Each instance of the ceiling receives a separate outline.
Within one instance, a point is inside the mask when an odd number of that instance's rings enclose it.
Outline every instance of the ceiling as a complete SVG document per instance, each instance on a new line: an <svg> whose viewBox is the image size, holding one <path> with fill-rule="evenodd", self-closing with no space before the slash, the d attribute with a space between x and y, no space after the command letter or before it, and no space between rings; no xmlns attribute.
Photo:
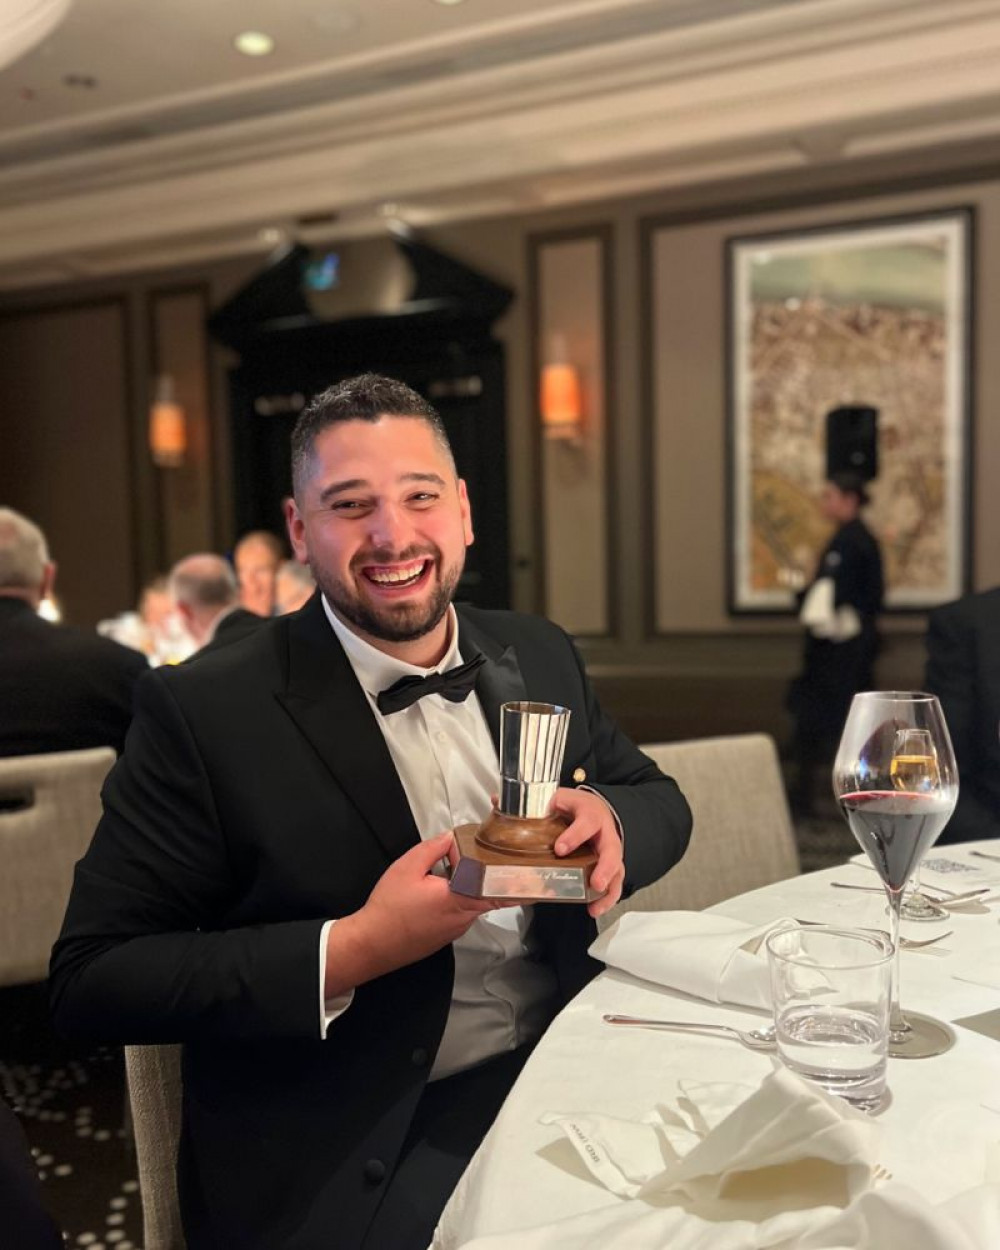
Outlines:
<svg viewBox="0 0 1000 1250"><path fill-rule="evenodd" d="M446 5L433 0L160 0L77 0L46 40L0 71L0 286L11 288L270 249L281 236L343 238L373 233L392 215L417 226L556 206L1000 135L1000 0L466 0ZM275 50L259 59L238 54L232 38L248 28L270 34Z"/></svg>

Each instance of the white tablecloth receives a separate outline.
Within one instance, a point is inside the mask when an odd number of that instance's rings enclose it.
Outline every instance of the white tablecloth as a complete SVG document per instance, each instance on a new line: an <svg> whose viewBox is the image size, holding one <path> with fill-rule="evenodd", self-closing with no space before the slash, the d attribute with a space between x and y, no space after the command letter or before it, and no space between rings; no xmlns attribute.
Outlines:
<svg viewBox="0 0 1000 1250"><path fill-rule="evenodd" d="M435 1239L435 1250L454 1250L477 1236L508 1233L609 1206L619 1200L594 1182L558 1129L538 1122L542 1113L587 1111L639 1120L654 1104L673 1098L679 1078L759 1083L775 1061L726 1039L614 1027L601 1022L604 1011L752 1026L766 1017L748 1010L715 1005L609 970L601 974L557 1017L532 1056L446 1208ZM997 1177L1000 1154L1000 1041L957 1023L957 1044L947 1054L927 1060L889 1060L890 1102L878 1115L883 1127L882 1166L935 1203ZM986 1026L1000 1039L1000 904L952 913L946 922L904 922L903 934L920 939L951 928L953 935L928 950L902 952L902 1005L951 1022L993 1012ZM888 925L884 896L832 888L833 880L878 885L878 877L861 865L851 864L782 882L724 902L712 910L756 924L782 915L851 927ZM968 857L969 846L936 849L928 859L965 861L1000 886L1000 863ZM994 983L986 986L957 978L967 974ZM983 843L982 848L1000 853L996 843Z"/></svg>

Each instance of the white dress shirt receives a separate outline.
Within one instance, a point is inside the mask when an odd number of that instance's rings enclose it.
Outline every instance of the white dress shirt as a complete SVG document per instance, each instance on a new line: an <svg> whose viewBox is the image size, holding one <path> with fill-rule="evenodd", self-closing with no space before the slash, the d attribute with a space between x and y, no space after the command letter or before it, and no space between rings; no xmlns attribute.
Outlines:
<svg viewBox="0 0 1000 1250"><path fill-rule="evenodd" d="M384 717L377 709L376 695L403 676L442 672L472 657L460 655L457 616L449 607L449 649L439 664L427 670L388 656L351 632L322 599L327 616L369 701L399 775L420 837L425 840L461 824L481 822L491 809L491 797L499 788L499 759L476 693L457 704L437 694L424 696L409 707ZM556 982L552 970L535 960L528 939L530 913L523 907L501 909L478 917L462 937L454 942L455 974L450 1014L431 1074L431 1080L468 1068L539 1037L550 1017ZM321 1002L322 1032L350 1005L354 993ZM320 941L320 995L325 978L326 940L331 921L324 927Z"/></svg>

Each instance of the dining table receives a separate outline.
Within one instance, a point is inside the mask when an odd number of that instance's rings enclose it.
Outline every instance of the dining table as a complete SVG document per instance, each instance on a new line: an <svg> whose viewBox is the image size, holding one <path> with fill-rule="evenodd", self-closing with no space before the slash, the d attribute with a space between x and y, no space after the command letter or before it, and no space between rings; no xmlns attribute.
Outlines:
<svg viewBox="0 0 1000 1250"><path fill-rule="evenodd" d="M775 1054L746 1048L736 1038L611 1025L603 1019L607 1013L758 1028L770 1021L766 1012L697 997L607 966L557 1016L539 1042L443 1212L434 1240L434 1250L454 1250L479 1240L517 1250L520 1234L591 1213L595 1217L623 1199L595 1181L554 1120L577 1114L640 1121L658 1105L670 1102L685 1083L724 1081L755 1088L779 1065ZM989 887L986 893L951 907L940 921L902 921L902 938L930 944L901 949L901 1005L948 1022L956 1042L946 1053L927 1059L888 1059L888 1093L874 1116L880 1129L879 1172L904 1183L928 1203L942 1203L978 1185L1000 1181L1000 846L988 841L932 849L925 858L924 884L953 894ZM877 876L861 854L844 864L783 880L716 904L706 911L754 926L781 919L851 928L888 929L887 899Z"/></svg>

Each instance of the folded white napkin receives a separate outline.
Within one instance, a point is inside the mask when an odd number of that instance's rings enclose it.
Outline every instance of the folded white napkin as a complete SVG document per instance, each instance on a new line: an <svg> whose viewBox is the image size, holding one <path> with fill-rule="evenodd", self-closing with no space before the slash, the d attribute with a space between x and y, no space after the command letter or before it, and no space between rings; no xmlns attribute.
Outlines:
<svg viewBox="0 0 1000 1250"><path fill-rule="evenodd" d="M934 1207L919 1194L902 1184L891 1183L863 1193L846 1208L784 1213L759 1223L742 1220L720 1222L700 1217L678 1207L659 1209L637 1199L529 1229L476 1238L462 1243L462 1250L636 1250L640 1247L668 1247L672 1250L876 1250L905 1245L907 1250L985 1250L1000 1246L1000 1185L981 1185ZM447 1242L436 1238L433 1250L453 1250Z"/></svg>
<svg viewBox="0 0 1000 1250"><path fill-rule="evenodd" d="M672 1199L761 1218L775 1209L845 1205L869 1186L880 1129L874 1120L782 1068L776 1068L755 1088L733 1083L678 1081L679 1096L673 1106L658 1105L639 1123L601 1115L544 1113L540 1122L560 1126L596 1180L617 1195L660 1203L668 1196Z"/></svg>
<svg viewBox="0 0 1000 1250"><path fill-rule="evenodd" d="M656 1107L640 1124L597 1115L544 1115L541 1121L560 1127L594 1178L623 1199L619 1203L536 1227L459 1242L451 1239L442 1223L433 1244L439 1250L561 1250L634 1250L638 1247L670 1246L670 1250L880 1250L905 1243L907 1250L979 1250L1000 1245L1000 1185L981 1186L936 1207L903 1185L883 1182L873 1169L880 1133L878 1123L783 1069L776 1069L756 1089L731 1084L678 1081L679 1095L673 1105Z"/></svg>
<svg viewBox="0 0 1000 1250"><path fill-rule="evenodd" d="M772 1005L765 940L769 933L796 925L794 919L784 918L753 926L731 918L707 912L627 912L603 932L591 946L589 953L598 960L636 976L709 1001L738 1004L767 1010Z"/></svg>

